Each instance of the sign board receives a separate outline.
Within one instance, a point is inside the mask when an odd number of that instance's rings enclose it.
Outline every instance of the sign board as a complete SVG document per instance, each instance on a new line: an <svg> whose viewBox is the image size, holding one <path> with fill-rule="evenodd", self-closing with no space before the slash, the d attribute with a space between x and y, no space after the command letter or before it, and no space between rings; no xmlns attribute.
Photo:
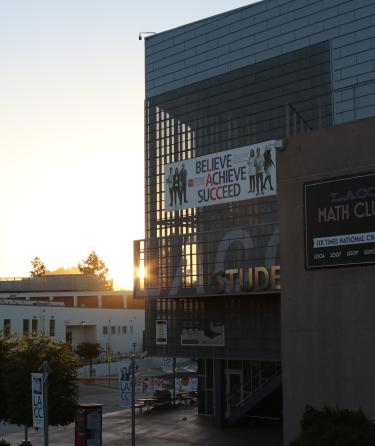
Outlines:
<svg viewBox="0 0 375 446"><path fill-rule="evenodd" d="M307 269L322 267L375 263L375 173L369 173L324 181L305 184L304 189L305 221L305 245L306 265Z"/></svg>
<svg viewBox="0 0 375 446"><path fill-rule="evenodd" d="M167 320L156 320L156 345L167 345Z"/></svg>
<svg viewBox="0 0 375 446"><path fill-rule="evenodd" d="M122 406L126 407L130 407L132 400L131 377L131 367L130 363L120 364L119 371L119 380L120 398L120 402Z"/></svg>
<svg viewBox="0 0 375 446"><path fill-rule="evenodd" d="M219 271L212 274L212 280L215 291L219 293L243 291L249 292L274 291L279 291L281 287L280 284L280 265L273 265L270 267L260 266L245 268L235 268L227 269L223 271Z"/></svg>
<svg viewBox="0 0 375 446"><path fill-rule="evenodd" d="M139 395L139 394L143 394L144 390L144 379L142 378L138 378L136 379L135 388L135 393Z"/></svg>
<svg viewBox="0 0 375 446"><path fill-rule="evenodd" d="M257 198L263 196L276 195L276 155L275 148L281 145L280 141L273 140L265 142L224 151L178 162L171 163L164 166L165 191L165 210L170 211L207 206Z"/></svg>
<svg viewBox="0 0 375 446"><path fill-rule="evenodd" d="M91 408L87 410L86 419L86 431L89 435L85 442L87 446L102 446L102 408Z"/></svg>
<svg viewBox="0 0 375 446"><path fill-rule="evenodd" d="M39 428L43 428L44 424L44 411L43 388L43 373L31 373L32 389L32 403L33 423L33 427Z"/></svg>
<svg viewBox="0 0 375 446"><path fill-rule="evenodd" d="M102 405L98 404L79 404L75 416L75 446L102 446Z"/></svg>
<svg viewBox="0 0 375 446"><path fill-rule="evenodd" d="M106 350L106 358L108 363L111 363L112 362L112 358L113 354L111 346L108 344L107 343Z"/></svg>
<svg viewBox="0 0 375 446"><path fill-rule="evenodd" d="M181 346L225 346L224 328L224 324L221 322L209 322L206 324L201 321L194 320L196 321L182 321Z"/></svg>

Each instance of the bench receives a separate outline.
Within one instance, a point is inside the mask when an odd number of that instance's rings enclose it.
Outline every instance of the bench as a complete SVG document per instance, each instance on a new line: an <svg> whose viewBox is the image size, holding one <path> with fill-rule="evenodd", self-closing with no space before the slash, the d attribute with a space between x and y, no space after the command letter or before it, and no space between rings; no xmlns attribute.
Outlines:
<svg viewBox="0 0 375 446"><path fill-rule="evenodd" d="M143 408L147 406L143 403L139 402L137 403L135 403L135 409L138 409L140 414L142 414Z"/></svg>

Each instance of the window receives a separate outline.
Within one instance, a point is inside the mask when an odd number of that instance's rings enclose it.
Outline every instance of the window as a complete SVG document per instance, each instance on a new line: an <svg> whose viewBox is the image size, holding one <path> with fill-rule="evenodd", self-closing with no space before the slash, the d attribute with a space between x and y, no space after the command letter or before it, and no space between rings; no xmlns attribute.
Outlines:
<svg viewBox="0 0 375 446"><path fill-rule="evenodd" d="M130 326L130 334L133 334L133 326Z"/></svg>
<svg viewBox="0 0 375 446"><path fill-rule="evenodd" d="M56 336L55 335L55 319L50 319L49 324L49 335L52 337Z"/></svg>
<svg viewBox="0 0 375 446"><path fill-rule="evenodd" d="M4 326L3 330L5 338L6 337L10 337L11 329L11 320L9 319L4 319Z"/></svg>
<svg viewBox="0 0 375 446"><path fill-rule="evenodd" d="M103 326L102 329L102 334L104 335L108 335L108 326Z"/></svg>
<svg viewBox="0 0 375 446"><path fill-rule="evenodd" d="M33 319L32 322L32 334L35 335L37 334L38 330L38 319Z"/></svg>
<svg viewBox="0 0 375 446"><path fill-rule="evenodd" d="M118 335L122 334L121 333L121 328L122 327L118 326Z"/></svg>
<svg viewBox="0 0 375 446"><path fill-rule="evenodd" d="M29 334L30 327L29 329L30 325L30 321L28 319L24 319L23 322L23 336L29 336L30 332Z"/></svg>
<svg viewBox="0 0 375 446"><path fill-rule="evenodd" d="M111 329L111 333L112 335L116 335L116 326L112 326Z"/></svg>
<svg viewBox="0 0 375 446"><path fill-rule="evenodd" d="M127 326L122 326L122 334L125 335L127 334Z"/></svg>

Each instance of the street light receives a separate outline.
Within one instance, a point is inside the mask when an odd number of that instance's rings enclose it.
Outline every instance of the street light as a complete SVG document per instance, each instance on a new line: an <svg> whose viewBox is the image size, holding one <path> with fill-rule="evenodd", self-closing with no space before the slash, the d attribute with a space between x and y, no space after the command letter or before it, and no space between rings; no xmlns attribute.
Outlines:
<svg viewBox="0 0 375 446"><path fill-rule="evenodd" d="M136 384L135 375L135 353L136 343L133 343L133 351L131 355L131 361L132 381L132 387L131 385L132 393L132 408L131 412L132 416L132 446L135 446L135 388Z"/></svg>
<svg viewBox="0 0 375 446"><path fill-rule="evenodd" d="M147 37L153 35L157 34L155 33L157 32L140 32L139 35L139 40L142 40L142 38Z"/></svg>

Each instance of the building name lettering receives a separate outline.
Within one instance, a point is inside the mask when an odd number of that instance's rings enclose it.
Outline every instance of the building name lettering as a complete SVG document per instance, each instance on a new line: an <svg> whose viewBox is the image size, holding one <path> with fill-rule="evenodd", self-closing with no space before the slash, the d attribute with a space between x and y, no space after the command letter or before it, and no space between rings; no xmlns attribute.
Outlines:
<svg viewBox="0 0 375 446"><path fill-rule="evenodd" d="M225 292L248 291L257 292L271 290L273 291L280 290L280 265L275 265L269 268L262 266L246 268L242 268L228 269L214 274L213 279L214 286L217 292Z"/></svg>

